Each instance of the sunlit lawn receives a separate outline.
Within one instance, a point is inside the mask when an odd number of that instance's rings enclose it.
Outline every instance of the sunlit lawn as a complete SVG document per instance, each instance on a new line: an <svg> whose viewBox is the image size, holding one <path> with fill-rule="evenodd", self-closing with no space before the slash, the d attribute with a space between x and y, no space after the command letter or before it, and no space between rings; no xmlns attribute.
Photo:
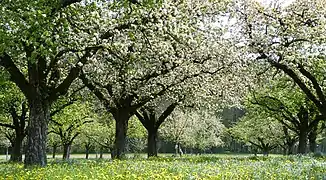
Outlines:
<svg viewBox="0 0 326 180"><path fill-rule="evenodd" d="M93 159L88 160L80 159L72 159L68 162L64 162L58 159L54 160L49 159L49 165L45 168L38 168L24 169L23 164L0 163L0 179L93 179L326 179L326 163L325 159L318 159L306 156L291 156L289 157L277 156L265 158L266 157L246 157L243 155L207 155L195 156L171 157L171 155L166 155L170 157L163 157L151 159L142 158L132 158L125 160L117 161ZM83 158L83 155L72 155L73 158ZM92 158L96 157L92 154Z"/></svg>

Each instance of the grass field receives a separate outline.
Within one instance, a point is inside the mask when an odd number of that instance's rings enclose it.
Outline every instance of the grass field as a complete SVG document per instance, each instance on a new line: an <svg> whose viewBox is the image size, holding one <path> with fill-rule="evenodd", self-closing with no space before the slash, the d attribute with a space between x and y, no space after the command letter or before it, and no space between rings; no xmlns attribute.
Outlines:
<svg viewBox="0 0 326 180"><path fill-rule="evenodd" d="M253 155L251 154L237 154L233 153L234 154L206 154L203 156L207 156L222 157L248 157ZM72 154L69 156L73 159L83 159L85 158L85 154ZM89 154L89 159L94 159L99 158L99 153L98 155L94 154ZM173 156L172 152L171 154L164 153L166 154L159 154L159 156L167 157L171 157ZM137 157L141 157L146 158L147 156L147 154L143 153L139 154L136 154ZM107 159L111 157L109 153L104 153L103 156L104 159ZM0 155L0 162L2 162L6 159L6 155ZM62 154L56 154L56 159L62 159ZM281 156L283 155L275 154L271 154L268 156L275 157ZM135 154L127 154L127 157L131 158L135 156ZM48 159L52 160L52 155L50 154L48 154ZM262 154L258 154L258 156L263 156ZM9 155L8 158L10 157Z"/></svg>
<svg viewBox="0 0 326 180"><path fill-rule="evenodd" d="M269 179L326 179L326 160L321 158L318 159L307 156L293 156L285 157L281 156L267 157L258 157L239 155L203 155L199 156L169 157L164 157L149 159L141 158L134 158L118 161L113 161L106 159L91 159L89 160L79 159L80 155L72 155L77 159L72 159L68 161L64 162L58 159L54 160L49 159L49 163L47 167L43 168L36 168L24 169L23 164L15 164L4 162L0 163L0 179L86 179L178 179Z"/></svg>

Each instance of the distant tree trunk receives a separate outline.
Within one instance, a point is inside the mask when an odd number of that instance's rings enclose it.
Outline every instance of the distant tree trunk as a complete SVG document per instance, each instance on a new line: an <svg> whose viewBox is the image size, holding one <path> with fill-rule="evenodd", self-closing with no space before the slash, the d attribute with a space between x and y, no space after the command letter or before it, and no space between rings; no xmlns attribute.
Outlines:
<svg viewBox="0 0 326 180"><path fill-rule="evenodd" d="M316 152L317 142L316 144L316 139L312 139L314 140L309 140L309 148L310 152L315 153Z"/></svg>
<svg viewBox="0 0 326 180"><path fill-rule="evenodd" d="M178 154L178 148L179 146L177 142L175 145L175 156L179 155Z"/></svg>
<svg viewBox="0 0 326 180"><path fill-rule="evenodd" d="M180 144L179 143L178 152L180 156L181 158L183 154L183 153L182 149Z"/></svg>
<svg viewBox="0 0 326 180"><path fill-rule="evenodd" d="M114 152L113 148L110 148L110 157L112 160L114 156Z"/></svg>
<svg viewBox="0 0 326 180"><path fill-rule="evenodd" d="M268 147L263 149L263 154L264 156L268 156L269 154L270 149Z"/></svg>
<svg viewBox="0 0 326 180"><path fill-rule="evenodd" d="M257 148L253 148L254 157L255 156L257 156L257 152L258 152Z"/></svg>
<svg viewBox="0 0 326 180"><path fill-rule="evenodd" d="M298 135L299 137L298 154L306 154L307 149L308 133L308 125L309 121L308 112L302 105L298 114L298 116L300 123L299 131Z"/></svg>
<svg viewBox="0 0 326 180"><path fill-rule="evenodd" d="M316 144L317 134L317 126L315 126L315 128L314 126L308 136L309 144L309 148L310 152L315 153L316 151L317 142Z"/></svg>
<svg viewBox="0 0 326 180"><path fill-rule="evenodd" d="M99 158L102 159L103 159L103 148L101 146L100 150L100 154Z"/></svg>
<svg viewBox="0 0 326 180"><path fill-rule="evenodd" d="M118 112L113 115L116 122L116 125L115 140L113 154L113 159L121 159L125 157L126 136L127 133L128 123L130 117L128 113L120 110L118 110Z"/></svg>
<svg viewBox="0 0 326 180"><path fill-rule="evenodd" d="M284 151L283 155L288 155L293 154L293 151L296 140L296 138L292 137L291 136L289 132L289 131L288 127L287 127L283 125L282 128L283 128L283 132L285 136L285 141L283 145L282 146L282 147Z"/></svg>
<svg viewBox="0 0 326 180"><path fill-rule="evenodd" d="M25 166L33 165L37 165L44 166L47 164L46 147L47 134L48 128L48 122L50 115L50 104L46 101L42 100L43 97L40 95L35 97L35 99L29 101L30 110L28 111L30 112L29 117L27 145L26 149L25 162Z"/></svg>
<svg viewBox="0 0 326 180"><path fill-rule="evenodd" d="M274 145L273 145L269 143L265 143L264 140L265 139L260 138L256 139L260 142L258 143L256 143L252 141L249 141L250 143L259 149L260 149L264 156L268 156L270 151L276 148L278 146ZM255 152L255 157L257 154L257 149Z"/></svg>
<svg viewBox="0 0 326 180"><path fill-rule="evenodd" d="M157 113L154 109L150 108L144 108L140 109L141 113L137 110L135 114L146 129L148 133L147 140L147 151L148 157L155 157L158 155L157 138L158 130L161 125L165 120L173 111L177 105L179 103L172 103L166 108L162 114L158 115Z"/></svg>
<svg viewBox="0 0 326 180"><path fill-rule="evenodd" d="M55 159L57 147L57 145L54 145L52 148L52 158Z"/></svg>
<svg viewBox="0 0 326 180"><path fill-rule="evenodd" d="M89 151L90 150L86 149L85 158L88 159L89 159Z"/></svg>
<svg viewBox="0 0 326 180"><path fill-rule="evenodd" d="M294 139L287 139L287 141L281 146L283 150L283 155L289 155L293 154L294 148L294 146L296 142L297 141L293 138Z"/></svg>
<svg viewBox="0 0 326 180"><path fill-rule="evenodd" d="M85 158L88 159L89 159L89 154L90 146L91 145L87 144L85 146Z"/></svg>
<svg viewBox="0 0 326 180"><path fill-rule="evenodd" d="M287 147L287 155L292 155L294 150L294 146L296 141L292 141L294 142L288 144Z"/></svg>
<svg viewBox="0 0 326 180"><path fill-rule="evenodd" d="M156 157L158 153L157 152L157 132L158 130L154 128L149 130L148 129L148 133L147 144L148 144L147 151L148 157Z"/></svg>
<svg viewBox="0 0 326 180"><path fill-rule="evenodd" d="M286 156L288 152L288 148L284 146L282 146L282 152L283 156Z"/></svg>
<svg viewBox="0 0 326 180"><path fill-rule="evenodd" d="M63 158L64 160L68 160L70 157L70 152L71 144L69 143L67 144L63 144L63 149L64 147L63 151L64 150L63 154Z"/></svg>
<svg viewBox="0 0 326 180"><path fill-rule="evenodd" d="M298 135L299 136L298 153L299 154L306 154L307 150L308 135L308 119L305 119L307 122L301 123L301 124Z"/></svg>

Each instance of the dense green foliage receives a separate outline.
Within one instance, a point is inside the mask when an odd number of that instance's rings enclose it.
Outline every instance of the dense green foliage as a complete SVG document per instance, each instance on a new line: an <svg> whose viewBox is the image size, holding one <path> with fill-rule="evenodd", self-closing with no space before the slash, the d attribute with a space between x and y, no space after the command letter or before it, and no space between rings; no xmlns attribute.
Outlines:
<svg viewBox="0 0 326 180"><path fill-rule="evenodd" d="M131 159L118 161L98 160L73 160L69 162L52 162L48 167L32 169L24 169L22 164L0 164L0 177L6 179L98 179L184 179L188 180L193 179L322 179L326 178L325 159L316 159L308 157L293 156L285 157L271 157L267 158L263 157L219 156L207 156L186 156L182 158L174 158L166 157L150 159Z"/></svg>

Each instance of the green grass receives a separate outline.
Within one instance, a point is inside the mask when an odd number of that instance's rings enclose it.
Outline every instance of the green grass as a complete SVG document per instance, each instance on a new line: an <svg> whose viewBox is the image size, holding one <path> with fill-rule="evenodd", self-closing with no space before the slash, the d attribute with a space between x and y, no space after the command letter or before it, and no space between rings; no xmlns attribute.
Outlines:
<svg viewBox="0 0 326 180"><path fill-rule="evenodd" d="M24 169L23 164L0 163L0 179L79 179L171 179L297 179L326 179L326 163L325 159L317 159L306 156L294 156L284 157L280 156L268 157L252 157L224 155L203 155L201 156L185 156L181 158L164 157L149 159L140 158L138 159L130 159L118 161L91 159L92 160L76 159L65 162L58 160L49 160L49 165L44 168L40 168Z"/></svg>

